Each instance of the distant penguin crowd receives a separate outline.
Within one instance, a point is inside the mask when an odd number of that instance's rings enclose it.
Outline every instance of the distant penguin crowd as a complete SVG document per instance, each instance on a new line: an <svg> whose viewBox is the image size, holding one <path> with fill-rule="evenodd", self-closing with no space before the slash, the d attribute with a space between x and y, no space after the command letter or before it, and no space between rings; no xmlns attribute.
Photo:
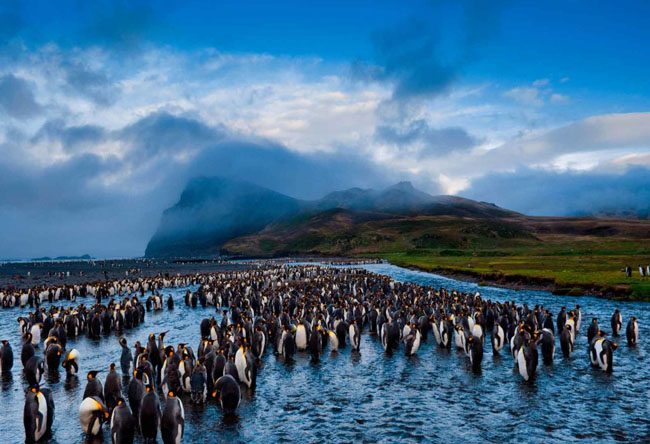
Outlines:
<svg viewBox="0 0 650 444"><path fill-rule="evenodd" d="M457 349L466 356L468 370L480 373L486 346L494 353L510 353L516 374L526 381L534 380L540 359L544 365L554 365L557 342L565 359L575 352L583 326L583 313L580 305L553 314L543 306L485 300L478 292L469 293L402 282L358 268L338 268L315 265L271 265L251 270L194 275L169 279L155 278L118 281L104 284L81 285L76 289L37 289L12 297L21 306L33 306L37 310L17 319L22 340L20 355L26 387L24 421L26 442L38 442L52 434L55 405L51 390L40 385L43 374L65 369L67 379L83 373L87 380L79 411L79 427L90 437L100 436L107 428L112 444L132 443L137 435L149 443L161 438L164 444L181 443L185 428L185 404L216 404L226 418L236 416L243 390L255 390L265 357L271 354L288 363L301 353L317 361L348 346L356 355L362 353L362 336L378 342L387 355L401 353L408 358L416 355L431 336L440 349ZM597 317L586 322L586 351L590 365L608 373L613 371L617 337L625 334L629 348L637 346L640 336L636 317L630 317L624 325L623 313L616 309L610 320L611 335L604 332ZM174 332L150 332L143 341L127 342L124 331L144 326L147 311L173 310L179 302L189 309L213 309L196 327L196 343L169 344ZM94 339L119 341L121 351L106 368L87 368L77 350L69 344L82 334ZM39 306L46 301L75 300L77 296L94 296L95 304L64 308L51 305L49 309ZM10 343L3 339L0 354L2 376L11 375L14 358ZM180 302L161 294L163 288L187 288Z"/></svg>

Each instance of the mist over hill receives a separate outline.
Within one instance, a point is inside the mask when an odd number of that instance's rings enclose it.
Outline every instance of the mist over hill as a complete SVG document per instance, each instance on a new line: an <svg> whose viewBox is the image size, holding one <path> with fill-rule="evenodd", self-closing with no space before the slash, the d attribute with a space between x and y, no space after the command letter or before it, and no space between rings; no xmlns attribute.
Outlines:
<svg viewBox="0 0 650 444"><path fill-rule="evenodd" d="M310 201L297 199L242 180L217 177L198 177L189 182L175 205L164 211L158 228L148 245L145 253L147 257L170 257L209 256L219 254L223 245L231 239L253 234L281 223L309 220L328 219L333 210L357 215L352 219L384 219L400 215L407 217L418 215L440 215L487 218L514 216L518 214L494 205L453 196L433 196L417 189L409 182L401 182L381 190L354 188L330 193L320 199Z"/></svg>

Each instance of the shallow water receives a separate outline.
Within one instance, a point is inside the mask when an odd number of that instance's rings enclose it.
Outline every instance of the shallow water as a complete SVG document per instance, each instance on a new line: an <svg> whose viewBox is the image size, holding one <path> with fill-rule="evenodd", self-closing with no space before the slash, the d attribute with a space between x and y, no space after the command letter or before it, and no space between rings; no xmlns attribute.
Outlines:
<svg viewBox="0 0 650 444"><path fill-rule="evenodd" d="M583 314L582 334L576 339L577 349L568 361L562 358L558 339L555 363L547 368L540 362L535 380L526 383L513 369L513 361L507 349L494 356L487 338L481 374L473 374L464 352L438 349L431 335L415 357L406 358L401 350L392 356L385 356L379 338L363 333L360 354L351 353L349 347L331 355L327 350L319 363L311 363L308 353L297 353L295 363L285 364L268 351L259 374L255 393L244 388L238 423L225 424L217 406L193 407L185 398L186 424L184 443L356 442L520 442L533 443L556 442L650 442L650 420L647 416L650 372L646 338L650 333L650 303L616 302L586 297L553 296L548 292L511 290L487 287L384 264L363 266L371 271L388 275L397 280L466 291L480 291L485 299L544 305L556 315L561 306L581 305ZM78 409L85 385L85 374L92 369L106 370L110 362L119 363L120 347L116 336L107 336L96 342L85 337L68 341L68 348L77 348L81 352L80 378L77 384L66 382L64 372L59 382L42 382L54 392L56 414L51 443L86 443L78 422ZM15 319L29 310L14 309L0 310L0 339L9 339L14 350L13 380L2 382L0 395L1 443L23 443L22 413L26 386L21 375L19 327ZM630 350L622 336L614 356L614 372L609 375L591 368L587 354L586 328L592 317L598 317L602 329L609 331L609 321L615 307L622 311L624 329L630 315L638 316L640 338L638 347ZM162 292L175 294L176 307L173 312L148 313L144 325L125 333L129 343L146 340L148 333L170 330L165 341L170 344L189 342L196 350L200 320L213 314L215 308L195 309L183 306L183 289ZM105 425L104 442L111 442Z"/></svg>

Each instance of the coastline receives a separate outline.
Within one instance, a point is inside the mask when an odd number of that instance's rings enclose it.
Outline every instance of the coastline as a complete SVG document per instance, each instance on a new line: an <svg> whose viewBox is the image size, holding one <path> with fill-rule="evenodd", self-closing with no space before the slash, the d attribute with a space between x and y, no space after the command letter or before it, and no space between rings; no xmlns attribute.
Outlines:
<svg viewBox="0 0 650 444"><path fill-rule="evenodd" d="M385 259L391 264L405 268L438 274L445 277L477 283L482 286L490 286L515 290L530 290L547 291L559 296L567 295L578 296L587 296L622 301L638 301L632 298L632 290L627 286L603 286L596 284L568 283L559 286L554 279L528 276L515 274L506 274L499 272L473 272L469 270L460 270L441 266L425 267L405 262Z"/></svg>

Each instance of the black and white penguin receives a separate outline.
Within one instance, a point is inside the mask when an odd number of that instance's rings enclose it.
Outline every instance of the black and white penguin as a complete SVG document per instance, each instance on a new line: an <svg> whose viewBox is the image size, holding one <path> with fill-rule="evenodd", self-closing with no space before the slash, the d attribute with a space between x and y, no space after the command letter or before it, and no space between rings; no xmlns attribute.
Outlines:
<svg viewBox="0 0 650 444"><path fill-rule="evenodd" d="M106 378L104 386L104 394L106 406L110 413L116 407L118 399L122 397L122 385L121 378L117 371L116 366L113 362L109 366L109 372Z"/></svg>
<svg viewBox="0 0 650 444"><path fill-rule="evenodd" d="M161 436L164 444L180 444L184 433L184 410L182 402L173 392L169 392L162 414L161 425L160 423L161 432Z"/></svg>
<svg viewBox="0 0 650 444"><path fill-rule="evenodd" d="M622 316L619 310L617 309L616 309L611 319L611 321L612 335L615 337L619 335L621 331L622 327Z"/></svg>
<svg viewBox="0 0 650 444"><path fill-rule="evenodd" d="M133 356L131 350L128 346L127 342L125 338L120 338L119 342L122 348L121 356L120 360L122 373L125 376L131 376L131 365L133 361Z"/></svg>
<svg viewBox="0 0 650 444"><path fill-rule="evenodd" d="M102 425L109 417L109 412L102 399L96 396L85 397L79 408L79 421L83 432L91 436L98 436L101 432Z"/></svg>
<svg viewBox="0 0 650 444"><path fill-rule="evenodd" d="M113 410L110 419L110 433L112 441L112 444L133 444L135 434L136 422L134 417L124 399L120 397L117 401L117 405Z"/></svg>
<svg viewBox="0 0 650 444"><path fill-rule="evenodd" d="M40 389L38 385L31 385L26 394L25 399L23 419L25 434L25 441L30 444L38 442L51 436L51 429L53 422L55 409L53 396L49 389Z"/></svg>
<svg viewBox="0 0 650 444"><path fill-rule="evenodd" d="M295 339L296 347L297 351L302 351L306 350L308 346L308 342L307 331L304 324L300 323L296 326Z"/></svg>
<svg viewBox="0 0 650 444"><path fill-rule="evenodd" d="M61 358L63 351L62 347L55 341L50 341L46 347L45 352L45 357L48 370L50 373L54 372L58 372L58 367L61 362Z"/></svg>
<svg viewBox="0 0 650 444"><path fill-rule="evenodd" d="M79 360L80 356L78 351L75 349L70 349L65 355L65 357L61 365L66 371L66 376L72 376L77 374L79 370Z"/></svg>
<svg viewBox="0 0 650 444"><path fill-rule="evenodd" d="M480 338L472 336L467 339L468 349L468 353L472 367L473 371L476 372L480 371L483 357L483 344Z"/></svg>
<svg viewBox="0 0 650 444"><path fill-rule="evenodd" d="M309 342L309 350L313 361L318 361L322 352L323 344L320 325L317 325L311 335Z"/></svg>
<svg viewBox="0 0 650 444"><path fill-rule="evenodd" d="M591 344L592 339L597 336L600 331L597 318L593 318L592 321L589 326L587 332L587 340L588 344Z"/></svg>
<svg viewBox="0 0 650 444"><path fill-rule="evenodd" d="M35 349L31 342L31 333L27 333L24 338L22 347L21 352L21 362L24 368L31 357L32 358L35 354Z"/></svg>
<svg viewBox="0 0 650 444"><path fill-rule="evenodd" d="M11 376L11 370L13 366L13 360L14 358L13 351L10 344L6 339L1 341L2 346L0 349L0 376L4 378Z"/></svg>
<svg viewBox="0 0 650 444"><path fill-rule="evenodd" d="M517 359L518 369L521 376L527 381L531 380L534 376L538 362L538 356L537 343L535 339L528 340L526 345L522 346L519 350Z"/></svg>
<svg viewBox="0 0 650 444"><path fill-rule="evenodd" d="M167 300L167 304L168 310L173 310L174 308L174 300L171 294L169 294L169 296Z"/></svg>
<svg viewBox="0 0 650 444"><path fill-rule="evenodd" d="M418 328L415 324L412 324L409 334L404 338L405 346L405 356L414 356L417 352L419 348L421 341L421 334Z"/></svg>
<svg viewBox="0 0 650 444"><path fill-rule="evenodd" d="M550 365L553 361L555 353L555 338L553 332L547 328L543 328L541 331L541 346L543 361L545 365Z"/></svg>
<svg viewBox="0 0 650 444"><path fill-rule="evenodd" d="M492 344L493 352L498 353L503 347L506 341L505 334L503 327L499 323L495 323L493 328L491 340Z"/></svg>
<svg viewBox="0 0 650 444"><path fill-rule="evenodd" d="M572 353L574 349L574 345L573 338L571 330L571 326L567 325L562 329L560 336L560 341L561 347L564 357L569 357L571 353Z"/></svg>
<svg viewBox="0 0 650 444"><path fill-rule="evenodd" d="M600 367L603 371L609 373L613 371L613 352L617 349L617 344L603 337L596 336L598 337L594 337L589 347L590 360L592 365Z"/></svg>
<svg viewBox="0 0 650 444"><path fill-rule="evenodd" d="M45 370L44 360L38 356L32 356L27 362L24 369L24 374L27 381L29 385L39 385L43 374Z"/></svg>
<svg viewBox="0 0 650 444"><path fill-rule="evenodd" d="M202 359L197 360L197 366L195 367L190 380L191 388L191 402L194 404L202 404L206 401L207 393L207 371Z"/></svg>
<svg viewBox="0 0 650 444"><path fill-rule="evenodd" d="M238 383L231 375L225 375L220 377L215 384L215 390L213 393L213 397L218 399L220 406L225 416L230 416L235 414L241 399L241 391Z"/></svg>
<svg viewBox="0 0 650 444"><path fill-rule="evenodd" d="M445 317L440 321L439 328L441 339L441 346L444 348L451 348L453 325L449 319Z"/></svg>
<svg viewBox="0 0 650 444"><path fill-rule="evenodd" d="M355 352L360 350L360 330L359 326L355 320L350 324L349 331L349 335L350 341L352 348Z"/></svg>
<svg viewBox="0 0 650 444"><path fill-rule="evenodd" d="M146 386L146 392L141 402L139 413L139 423L141 434L145 441L155 441L161 422L161 407L159 398L152 384Z"/></svg>
<svg viewBox="0 0 650 444"><path fill-rule="evenodd" d="M91 397L95 396L104 402L103 386L102 385L101 380L97 378L98 371L90 371L87 375L87 383L84 391L83 398Z"/></svg>
<svg viewBox="0 0 650 444"><path fill-rule="evenodd" d="M339 343L338 338L334 331L330 330L327 330L328 340L331 353L332 352L337 352L339 347Z"/></svg>
<svg viewBox="0 0 650 444"><path fill-rule="evenodd" d="M638 325L636 317L631 317L627 325L626 329L626 333L628 346L633 347L637 345L638 341Z"/></svg>
<svg viewBox="0 0 650 444"><path fill-rule="evenodd" d="M143 371L137 368L134 372L134 376L129 382L127 391L129 404L135 418L139 421L139 414L141 402L143 398L146 393L146 388L143 382Z"/></svg>

